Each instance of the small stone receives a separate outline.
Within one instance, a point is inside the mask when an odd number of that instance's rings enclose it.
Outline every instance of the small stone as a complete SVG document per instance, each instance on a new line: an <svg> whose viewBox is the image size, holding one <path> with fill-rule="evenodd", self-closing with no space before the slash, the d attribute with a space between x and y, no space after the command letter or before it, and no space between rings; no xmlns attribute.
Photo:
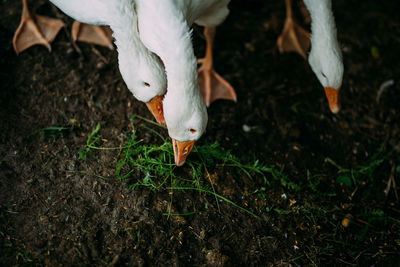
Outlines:
<svg viewBox="0 0 400 267"><path fill-rule="evenodd" d="M245 124L243 124L242 127L243 131L246 132L250 132L251 131L251 127Z"/></svg>
<svg viewBox="0 0 400 267"><path fill-rule="evenodd" d="M69 56L73 55L75 51L72 47L70 47L66 50L66 54Z"/></svg>
<svg viewBox="0 0 400 267"><path fill-rule="evenodd" d="M350 225L352 219L352 215L350 214L346 214L341 223L343 227L347 227L346 228Z"/></svg>
<svg viewBox="0 0 400 267"><path fill-rule="evenodd" d="M99 61L96 65L96 69L101 70L103 70L104 69L106 65L103 61Z"/></svg>

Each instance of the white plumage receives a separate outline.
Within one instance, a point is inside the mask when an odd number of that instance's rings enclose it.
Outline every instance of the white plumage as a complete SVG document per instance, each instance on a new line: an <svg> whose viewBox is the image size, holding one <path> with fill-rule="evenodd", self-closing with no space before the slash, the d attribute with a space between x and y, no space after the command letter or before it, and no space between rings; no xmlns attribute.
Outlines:
<svg viewBox="0 0 400 267"><path fill-rule="evenodd" d="M312 32L311 39L311 49L308 60L313 71L325 89L326 94L329 102L330 108L333 113L339 112L340 108L340 102L339 93L342 83L344 66L343 68L342 54L337 40L336 27L331 5L331 0L304 0L312 19L311 28Z"/></svg>
<svg viewBox="0 0 400 267"><path fill-rule="evenodd" d="M303 0L311 14L312 21L311 28L312 32L311 39L311 50L309 56L309 63L321 83L325 87L331 87L336 89L340 88L342 84L343 70L342 54L337 40L335 23L331 8L331 0Z"/></svg>

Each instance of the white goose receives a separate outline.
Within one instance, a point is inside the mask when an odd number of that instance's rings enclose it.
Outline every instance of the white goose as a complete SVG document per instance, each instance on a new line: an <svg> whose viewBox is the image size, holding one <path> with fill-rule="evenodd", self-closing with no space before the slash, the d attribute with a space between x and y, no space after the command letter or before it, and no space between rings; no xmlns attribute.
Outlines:
<svg viewBox="0 0 400 267"><path fill-rule="evenodd" d="M198 79L197 64L191 41L191 31L190 27L194 22L202 26L213 27L219 24L225 19L229 12L227 6L230 0L189 0L185 1L175 0L136 0L140 38L147 48L159 56L163 60L167 77L167 92L164 99L164 114L169 134L173 140L176 164L181 166L193 147L195 141L199 139L206 129L207 119L206 106L201 96ZM209 28L210 34L205 36L211 44L213 35L213 28Z"/></svg>
<svg viewBox="0 0 400 267"><path fill-rule="evenodd" d="M310 13L312 21L311 26L312 33L311 36L311 50L308 57L309 64L324 88L329 104L330 109L334 114L340 111L340 102L339 91L342 85L343 73L343 63L341 51L337 39L335 22L332 10L331 0L303 0ZM309 33L296 24L293 18L292 13L291 0L286 0L287 12L287 17L285 23L284 29L277 42L280 51L296 51L306 59L306 52L309 47Z"/></svg>
<svg viewBox="0 0 400 267"><path fill-rule="evenodd" d="M94 25L109 25L113 31L113 34L118 51L119 67L122 76L128 88L139 101L145 102L152 113L158 122L163 123L164 121L162 110L162 99L166 89L166 78L164 69L159 59L144 46L139 38L137 30L137 20L133 1L115 0L49 0L68 15L77 20L86 23Z"/></svg>
<svg viewBox="0 0 400 267"><path fill-rule="evenodd" d="M337 40L337 36L335 22L332 10L331 0L304 0L305 3L310 13L312 21L311 28L312 32L311 39L311 50L308 58L310 66L325 89L325 92L329 103L330 109L333 113L338 113L340 109L340 102L339 91L342 84L344 67L343 65L342 54Z"/></svg>

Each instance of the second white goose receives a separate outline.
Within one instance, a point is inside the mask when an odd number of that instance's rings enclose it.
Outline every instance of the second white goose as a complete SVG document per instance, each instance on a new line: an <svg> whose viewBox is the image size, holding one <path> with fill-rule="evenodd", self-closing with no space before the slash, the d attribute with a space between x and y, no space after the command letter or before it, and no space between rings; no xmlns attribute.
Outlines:
<svg viewBox="0 0 400 267"><path fill-rule="evenodd" d="M230 0L188 0L184 1L174 0L137 0L137 10L140 38L145 45L163 60L167 77L167 92L164 99L164 114L169 134L173 140L176 164L179 166L183 164L195 143L205 131L207 123L207 113L205 104L200 91L197 68L197 61L194 55L191 39L191 31L190 27L194 22L202 26L213 27L219 24L225 19L229 12L227 6Z"/></svg>

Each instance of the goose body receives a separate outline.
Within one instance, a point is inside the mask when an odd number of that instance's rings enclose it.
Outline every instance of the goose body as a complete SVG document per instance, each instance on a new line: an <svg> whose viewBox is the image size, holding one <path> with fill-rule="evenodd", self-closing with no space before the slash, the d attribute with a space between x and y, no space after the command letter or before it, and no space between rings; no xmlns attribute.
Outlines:
<svg viewBox="0 0 400 267"><path fill-rule="evenodd" d="M139 101L150 103L155 97L164 95L166 91L166 76L162 64L157 57L146 48L140 40L138 33L137 20L135 9L135 2L131 0L49 0L65 13L75 19L82 22L94 25L109 25L113 31L113 34L118 52L119 68L122 76L128 88Z"/></svg>

